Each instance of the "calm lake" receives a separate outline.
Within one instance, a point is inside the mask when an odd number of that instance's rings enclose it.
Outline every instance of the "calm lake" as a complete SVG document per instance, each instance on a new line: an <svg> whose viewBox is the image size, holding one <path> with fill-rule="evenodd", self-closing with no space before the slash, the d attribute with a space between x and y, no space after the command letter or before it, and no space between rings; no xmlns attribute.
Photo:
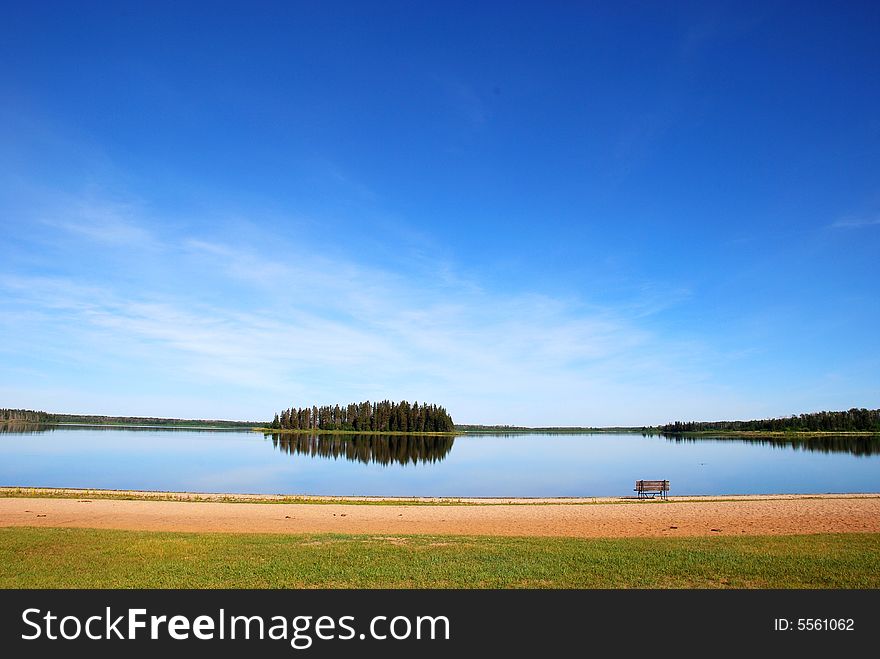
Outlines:
<svg viewBox="0 0 880 659"><path fill-rule="evenodd" d="M562 434L472 435L453 437L264 435L246 431L130 429L83 427L0 427L0 485L211 492L334 495L439 496L631 496L635 479L669 479L672 495L857 492L880 492L880 438L830 437L800 442L725 438L689 440L634 434Z"/></svg>

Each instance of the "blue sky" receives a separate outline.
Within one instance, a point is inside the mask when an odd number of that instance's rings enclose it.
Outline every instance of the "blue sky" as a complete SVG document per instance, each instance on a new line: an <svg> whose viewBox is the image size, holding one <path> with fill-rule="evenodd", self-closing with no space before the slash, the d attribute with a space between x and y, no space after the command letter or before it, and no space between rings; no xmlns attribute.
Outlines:
<svg viewBox="0 0 880 659"><path fill-rule="evenodd" d="M284 406L391 398L444 403L458 422L545 425L649 424L679 419L751 418L880 404L880 7L877 3L210 3L82 3L7 3L0 37L0 406L68 412L265 420Z"/></svg>

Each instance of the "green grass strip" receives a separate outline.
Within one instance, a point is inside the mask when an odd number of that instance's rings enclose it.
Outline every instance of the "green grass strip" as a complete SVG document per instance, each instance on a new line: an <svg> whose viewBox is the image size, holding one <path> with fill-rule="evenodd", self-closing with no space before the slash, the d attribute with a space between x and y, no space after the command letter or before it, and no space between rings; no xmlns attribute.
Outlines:
<svg viewBox="0 0 880 659"><path fill-rule="evenodd" d="M532 588L880 588L880 534L854 534L632 539L517 538L444 536L279 535L139 532L112 530L0 527L0 588Z"/></svg>

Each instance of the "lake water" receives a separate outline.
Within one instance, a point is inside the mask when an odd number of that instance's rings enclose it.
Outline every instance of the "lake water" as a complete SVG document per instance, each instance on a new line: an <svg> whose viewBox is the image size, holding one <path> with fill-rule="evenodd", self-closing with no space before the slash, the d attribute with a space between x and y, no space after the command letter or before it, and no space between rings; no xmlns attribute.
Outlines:
<svg viewBox="0 0 880 659"><path fill-rule="evenodd" d="M784 493L880 492L880 438L835 437L796 443L723 438L691 440L633 434L561 434L471 435L454 437L264 435L245 431L114 429L87 427L0 428L0 486L96 488L202 492L412 496L630 496L636 479L669 479L672 495Z"/></svg>

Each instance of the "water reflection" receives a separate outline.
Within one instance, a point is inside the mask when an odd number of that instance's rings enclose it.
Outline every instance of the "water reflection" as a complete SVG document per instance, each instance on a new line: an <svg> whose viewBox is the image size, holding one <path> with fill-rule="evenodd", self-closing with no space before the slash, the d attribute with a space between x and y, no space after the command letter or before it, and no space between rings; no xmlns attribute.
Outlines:
<svg viewBox="0 0 880 659"><path fill-rule="evenodd" d="M452 449L454 438L449 436L405 435L338 435L284 434L274 433L265 437L271 436L273 446L285 453L337 459L341 457L353 462L374 463L384 465L397 464L402 465L439 462L446 458Z"/></svg>
<svg viewBox="0 0 880 659"><path fill-rule="evenodd" d="M103 431L162 432L242 432L241 428L190 427L186 426L141 426L70 424L46 424L23 422L1 422L0 427L0 434L23 434L32 435L58 431Z"/></svg>
<svg viewBox="0 0 880 659"><path fill-rule="evenodd" d="M528 434L452 436L324 434L317 435L231 431L101 428L12 424L0 430L0 486L26 486L210 492L242 492L328 495L413 496L629 496L634 478L669 478L675 495L843 492L878 492L880 487L880 437L837 436L804 438L643 437L640 433L567 435Z"/></svg>
<svg viewBox="0 0 880 659"><path fill-rule="evenodd" d="M412 435L326 435L272 433L264 436L272 438L273 446L286 453L329 458L344 458L352 461L387 465L394 463L402 465L444 461L452 449L454 437L448 436ZM784 450L831 454L848 454L859 457L880 456L880 435L838 435L775 437L738 436L730 435L706 435L695 437L661 433L641 432L641 438L658 437L675 444L742 443ZM62 431L168 433L205 432L241 433L242 429L155 426L62 425L12 421L0 423L0 434L37 435ZM473 438L484 436L499 439L529 439L540 452L542 439L574 437L573 433L548 433L532 434L499 432L488 434L473 434ZM626 433L585 433L581 435L584 442L593 439L634 436ZM554 442L552 451L560 448Z"/></svg>
<svg viewBox="0 0 880 659"><path fill-rule="evenodd" d="M9 421L0 423L0 434L39 434L54 430L56 426L49 424L42 424L25 422Z"/></svg>
<svg viewBox="0 0 880 659"><path fill-rule="evenodd" d="M799 451L830 453L848 453L858 457L880 455L880 438L876 435L830 435L803 437L774 437L712 436L688 437L678 435L660 434L665 440L679 444L696 444L710 441L715 442L740 442L781 449L789 449Z"/></svg>

